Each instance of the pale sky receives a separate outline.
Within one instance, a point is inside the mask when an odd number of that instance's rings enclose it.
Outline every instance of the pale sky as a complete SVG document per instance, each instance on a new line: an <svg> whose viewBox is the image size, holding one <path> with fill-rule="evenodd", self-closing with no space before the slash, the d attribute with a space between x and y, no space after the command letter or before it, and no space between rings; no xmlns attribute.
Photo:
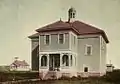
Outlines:
<svg viewBox="0 0 120 84"><path fill-rule="evenodd" d="M29 38L28 40L28 36L34 33L35 33L35 29L56 21L62 18L62 20L67 20L68 18L67 13L68 9L72 6L76 9L77 13L76 19L82 21L86 23L91 24L104 30L106 33L110 42L107 46L107 62L111 61L115 66L120 68L120 42L120 0L0 0L0 65L2 65L11 64L14 59L14 57L18 56L21 60L26 60L29 64L31 61L31 43Z"/></svg>

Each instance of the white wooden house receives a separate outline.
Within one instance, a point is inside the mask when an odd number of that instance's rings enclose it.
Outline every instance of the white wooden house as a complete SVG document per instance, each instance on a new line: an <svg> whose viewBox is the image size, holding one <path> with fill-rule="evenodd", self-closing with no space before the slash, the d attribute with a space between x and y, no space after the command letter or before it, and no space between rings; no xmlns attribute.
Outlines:
<svg viewBox="0 0 120 84"><path fill-rule="evenodd" d="M76 11L74 8L70 8L68 12L68 21L62 21L60 18L60 20L37 29L36 31L37 33L30 36L28 37L31 38L32 46L31 44L32 50L32 69L35 70L39 70L40 76L42 76L42 78L48 78L54 73L58 76L56 77L61 77L62 75L73 76L79 76L77 75L84 76L101 76L105 74L106 72L106 44L109 43L108 39L105 32L101 29L97 28L93 26L80 21L75 19L76 15Z"/></svg>

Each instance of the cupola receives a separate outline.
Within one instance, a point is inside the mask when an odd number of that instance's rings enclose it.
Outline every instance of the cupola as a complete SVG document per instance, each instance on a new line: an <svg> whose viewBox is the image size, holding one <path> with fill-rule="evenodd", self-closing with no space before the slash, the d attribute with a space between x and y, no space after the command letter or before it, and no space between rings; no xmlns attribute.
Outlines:
<svg viewBox="0 0 120 84"><path fill-rule="evenodd" d="M74 22L75 20L76 15L76 11L75 8L71 7L68 11L68 22Z"/></svg>

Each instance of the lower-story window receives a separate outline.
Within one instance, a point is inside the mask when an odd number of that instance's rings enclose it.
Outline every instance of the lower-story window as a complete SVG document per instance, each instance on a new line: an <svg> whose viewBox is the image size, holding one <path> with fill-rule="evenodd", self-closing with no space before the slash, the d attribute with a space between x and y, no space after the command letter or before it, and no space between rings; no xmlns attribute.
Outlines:
<svg viewBox="0 0 120 84"><path fill-rule="evenodd" d="M71 65L72 67L73 62L72 55L70 57Z"/></svg>
<svg viewBox="0 0 120 84"><path fill-rule="evenodd" d="M65 66L69 66L69 59L68 55L63 55L62 60L62 64Z"/></svg>
<svg viewBox="0 0 120 84"><path fill-rule="evenodd" d="M88 67L84 67L84 72L88 72Z"/></svg>
<svg viewBox="0 0 120 84"><path fill-rule="evenodd" d="M41 66L47 66L47 56L43 55L41 58Z"/></svg>

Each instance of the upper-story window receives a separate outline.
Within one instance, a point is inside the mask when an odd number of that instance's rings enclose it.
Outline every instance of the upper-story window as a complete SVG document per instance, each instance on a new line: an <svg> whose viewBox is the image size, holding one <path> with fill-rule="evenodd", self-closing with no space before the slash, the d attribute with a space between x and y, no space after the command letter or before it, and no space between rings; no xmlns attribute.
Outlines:
<svg viewBox="0 0 120 84"><path fill-rule="evenodd" d="M85 55L92 55L92 45L86 45L85 50Z"/></svg>
<svg viewBox="0 0 120 84"><path fill-rule="evenodd" d="M59 34L59 43L62 44L64 43L64 34Z"/></svg>
<svg viewBox="0 0 120 84"><path fill-rule="evenodd" d="M45 44L49 45L50 43L50 35L45 35Z"/></svg>
<svg viewBox="0 0 120 84"><path fill-rule="evenodd" d="M74 46L76 42L76 37L74 35Z"/></svg>

